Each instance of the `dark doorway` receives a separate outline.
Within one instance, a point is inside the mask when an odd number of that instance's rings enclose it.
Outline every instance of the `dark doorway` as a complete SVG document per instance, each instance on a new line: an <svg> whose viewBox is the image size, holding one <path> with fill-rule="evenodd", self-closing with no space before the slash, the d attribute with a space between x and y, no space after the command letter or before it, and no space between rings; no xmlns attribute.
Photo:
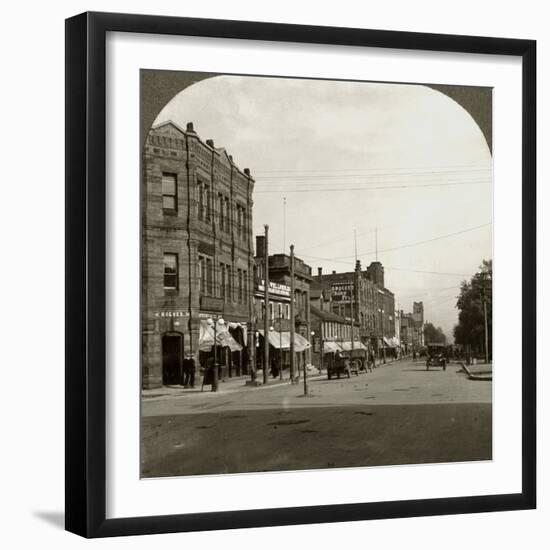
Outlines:
<svg viewBox="0 0 550 550"><path fill-rule="evenodd" d="M177 333L172 333L166 334L162 337L162 367L163 385L171 385L182 384L182 369L183 347L183 342L182 335Z"/></svg>

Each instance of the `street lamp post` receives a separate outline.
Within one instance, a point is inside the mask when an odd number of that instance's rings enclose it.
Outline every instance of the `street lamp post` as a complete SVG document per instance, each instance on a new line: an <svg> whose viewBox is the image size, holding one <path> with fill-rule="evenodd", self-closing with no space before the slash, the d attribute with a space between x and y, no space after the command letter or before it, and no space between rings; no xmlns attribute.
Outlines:
<svg viewBox="0 0 550 550"><path fill-rule="evenodd" d="M322 374L323 362L323 353L324 349L323 334L323 323L321 320L320 329L320 356L319 369L319 373Z"/></svg>
<svg viewBox="0 0 550 550"><path fill-rule="evenodd" d="M218 374L217 351L217 327L218 323L223 324L224 322L223 318L212 317L208 319L209 326L213 327L214 333L214 345L213 343L214 355L213 367L212 378L212 392L218 392Z"/></svg>

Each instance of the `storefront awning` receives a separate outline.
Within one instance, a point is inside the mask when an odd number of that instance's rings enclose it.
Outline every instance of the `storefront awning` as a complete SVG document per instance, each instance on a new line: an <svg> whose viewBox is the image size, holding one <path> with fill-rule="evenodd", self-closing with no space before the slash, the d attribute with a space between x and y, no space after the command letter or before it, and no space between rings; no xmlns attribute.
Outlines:
<svg viewBox="0 0 550 550"><path fill-rule="evenodd" d="M395 348L396 346L394 342L390 339L386 337L383 337L383 342L385 346L391 348Z"/></svg>
<svg viewBox="0 0 550 550"><path fill-rule="evenodd" d="M339 344L343 351L351 351L352 349L352 342L350 341L342 341L344 342L339 342ZM353 344L353 349L356 350L366 350L368 349L364 344L359 341L354 341Z"/></svg>
<svg viewBox="0 0 550 550"><path fill-rule="evenodd" d="M243 349L241 345L232 337L228 330L228 327L224 324L218 324L216 331L216 342L219 347L229 347L231 351L239 351ZM199 341L199 350L209 352L212 348L214 344L214 329L205 320L201 320L200 324Z"/></svg>
<svg viewBox="0 0 550 550"><path fill-rule="evenodd" d="M401 347L400 339L397 337L393 337L392 336L391 341L396 348Z"/></svg>
<svg viewBox="0 0 550 550"><path fill-rule="evenodd" d="M240 329L242 332L242 340L245 346L247 346L247 340L248 332L246 323L245 323L228 322L228 328L232 330L236 330Z"/></svg>
<svg viewBox="0 0 550 550"><path fill-rule="evenodd" d="M270 330L268 336L268 341L273 347L277 349L290 350L290 331L280 331ZM311 347L310 343L298 333L294 333L294 348L296 352L301 352ZM258 330L262 337L264 336L264 330Z"/></svg>
<svg viewBox="0 0 550 550"><path fill-rule="evenodd" d="M342 351L342 349L336 342L330 341L324 341L323 344L323 352L326 353L336 353Z"/></svg>

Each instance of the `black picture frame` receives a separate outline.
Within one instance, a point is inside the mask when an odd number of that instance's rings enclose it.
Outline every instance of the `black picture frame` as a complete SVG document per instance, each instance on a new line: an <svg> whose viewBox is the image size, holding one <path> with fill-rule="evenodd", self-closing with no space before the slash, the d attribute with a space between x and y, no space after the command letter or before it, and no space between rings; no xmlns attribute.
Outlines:
<svg viewBox="0 0 550 550"><path fill-rule="evenodd" d="M534 342L536 325L536 41L527 40L265 23L106 13L85 13L66 19L66 530L87 537L99 537L363 520L528 509L536 507L536 347ZM322 44L519 56L522 61L522 230L522 337L522 489L520 493L386 502L330 505L106 519L106 411L106 174L106 109L106 35L109 31Z"/></svg>

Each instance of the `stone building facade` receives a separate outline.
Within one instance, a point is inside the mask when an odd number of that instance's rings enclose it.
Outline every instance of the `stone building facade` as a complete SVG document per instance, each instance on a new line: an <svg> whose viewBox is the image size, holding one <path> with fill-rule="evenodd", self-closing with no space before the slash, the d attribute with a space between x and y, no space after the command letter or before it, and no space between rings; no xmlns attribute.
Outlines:
<svg viewBox="0 0 550 550"><path fill-rule="evenodd" d="M142 388L153 388L177 382L183 357L191 353L199 360L199 340L202 324L222 317L243 349L233 361L237 369L245 371L255 349L247 345L253 314L253 275L254 261L252 235L252 217L254 181L248 169L240 170L225 149L216 147L211 140L202 141L190 122L184 130L170 121L150 129L143 152L141 207L142 247L141 325L142 329Z"/></svg>

